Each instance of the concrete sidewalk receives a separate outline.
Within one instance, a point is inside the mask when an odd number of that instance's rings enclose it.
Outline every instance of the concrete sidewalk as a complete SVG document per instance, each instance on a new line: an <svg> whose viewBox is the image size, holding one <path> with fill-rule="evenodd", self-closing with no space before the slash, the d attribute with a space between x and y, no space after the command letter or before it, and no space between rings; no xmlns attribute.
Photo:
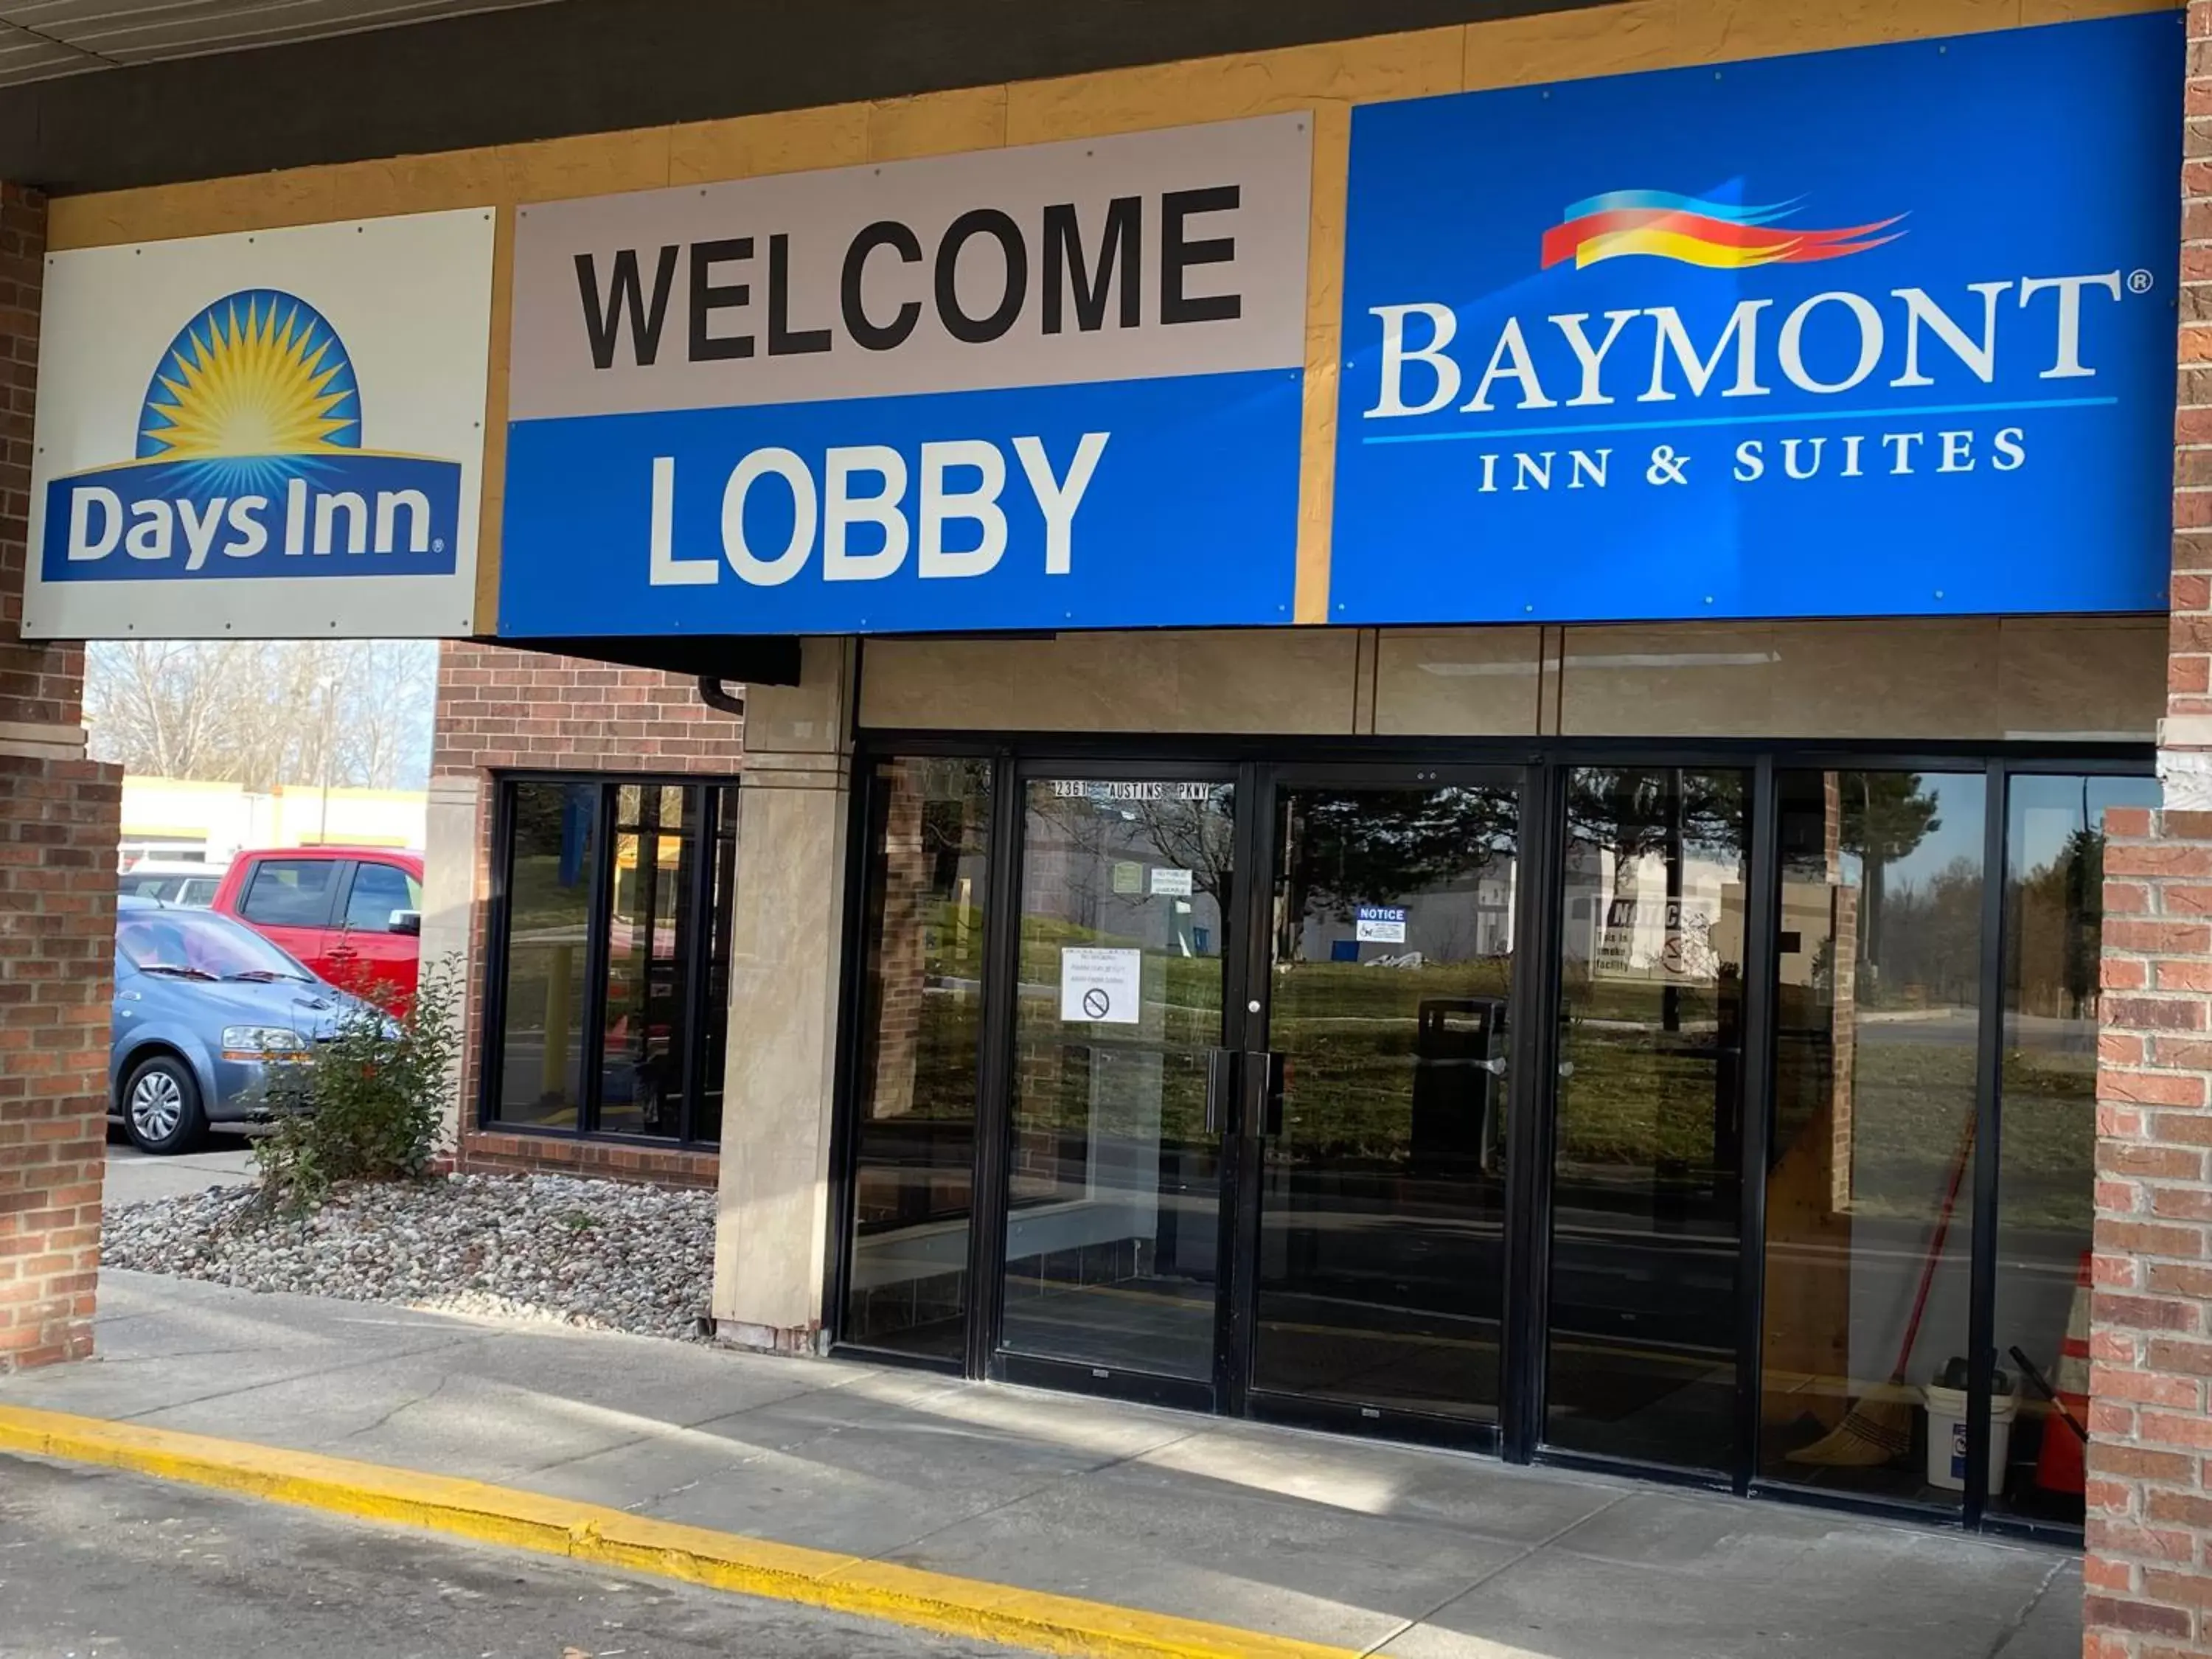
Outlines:
<svg viewBox="0 0 2212 1659"><path fill-rule="evenodd" d="M368 1304L255 1295L190 1282L112 1272L104 1276L99 1360L0 1382L0 1405L40 1407L487 1481L731 1533L1376 1653L1444 1659L1718 1659L1799 1654L1852 1659L2072 1659L2081 1646L2078 1562L2054 1551L1454 1455L850 1364L750 1356L657 1340L473 1322Z"/></svg>

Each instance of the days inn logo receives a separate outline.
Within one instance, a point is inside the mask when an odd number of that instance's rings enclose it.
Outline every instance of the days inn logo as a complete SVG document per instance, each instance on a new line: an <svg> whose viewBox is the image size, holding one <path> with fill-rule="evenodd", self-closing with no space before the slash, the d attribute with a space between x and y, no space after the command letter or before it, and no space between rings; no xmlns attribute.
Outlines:
<svg viewBox="0 0 2212 1659"><path fill-rule="evenodd" d="M183 326L155 366L139 413L135 459L48 483L41 571L47 581L453 574L463 468L459 461L366 448L363 403L354 363L337 331L307 301L273 288L236 291L206 307Z"/></svg>
<svg viewBox="0 0 2212 1659"><path fill-rule="evenodd" d="M1848 257L1899 239L1902 230L1884 234L1905 216L1838 229L1805 228L1781 224L1798 210L1798 201L1761 206L1727 204L1666 191L1634 190L1607 192L1574 204L1542 239L1541 269L1572 262L1577 269L1622 256L1642 255L1716 269L1738 270L1769 264L1811 263Z"/></svg>

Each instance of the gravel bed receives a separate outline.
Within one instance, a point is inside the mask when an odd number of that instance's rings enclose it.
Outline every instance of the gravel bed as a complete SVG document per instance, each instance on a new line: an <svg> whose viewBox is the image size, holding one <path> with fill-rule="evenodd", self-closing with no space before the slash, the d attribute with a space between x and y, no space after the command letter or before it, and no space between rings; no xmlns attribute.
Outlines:
<svg viewBox="0 0 2212 1659"><path fill-rule="evenodd" d="M102 1235L105 1266L200 1279L258 1291L285 1291L676 1338L698 1338L711 1287L715 1205L714 1194L554 1176L460 1176L413 1183L345 1186L313 1215L295 1221L264 1214L251 1185L116 1206L106 1212Z"/></svg>

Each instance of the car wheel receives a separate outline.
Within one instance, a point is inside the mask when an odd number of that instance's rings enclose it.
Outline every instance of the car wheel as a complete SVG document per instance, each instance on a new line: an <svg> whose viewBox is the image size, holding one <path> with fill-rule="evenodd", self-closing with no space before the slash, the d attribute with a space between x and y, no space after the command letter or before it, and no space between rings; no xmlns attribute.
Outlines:
<svg viewBox="0 0 2212 1659"><path fill-rule="evenodd" d="M208 1127L198 1085L189 1066L175 1057L159 1054L143 1062L131 1073L124 1086L122 1107L125 1129L134 1145L150 1155L170 1155L188 1152L198 1145Z"/></svg>

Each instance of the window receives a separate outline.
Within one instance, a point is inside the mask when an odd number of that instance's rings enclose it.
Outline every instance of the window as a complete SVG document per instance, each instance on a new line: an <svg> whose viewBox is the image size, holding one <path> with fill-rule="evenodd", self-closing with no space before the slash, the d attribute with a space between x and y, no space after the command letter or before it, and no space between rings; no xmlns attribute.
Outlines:
<svg viewBox="0 0 2212 1659"><path fill-rule="evenodd" d="M357 865L345 915L344 927L355 932L389 933L391 915L397 911L420 911L420 884L395 866L364 861Z"/></svg>
<svg viewBox="0 0 2212 1659"><path fill-rule="evenodd" d="M227 917L207 913L157 911L150 913L125 912L118 923L117 951L122 962L138 972L226 981L270 981L304 980L301 965L261 935Z"/></svg>
<svg viewBox="0 0 2212 1659"><path fill-rule="evenodd" d="M1589 921L1561 939L1551 1271L1547 1437L1568 1449L1705 1469L1728 1467L1734 1431L1744 1010L1742 974L1753 775L1738 769L1574 768L1565 777L1565 894L1588 901Z"/></svg>
<svg viewBox="0 0 2212 1659"><path fill-rule="evenodd" d="M270 860L258 861L248 884L242 908L245 919L258 925L318 928L329 923L333 880L342 866L334 860Z"/></svg>
<svg viewBox="0 0 2212 1659"><path fill-rule="evenodd" d="M515 779L503 785L496 868L502 876L484 1120L506 1127L712 1144L720 1135L737 793L735 789L672 779ZM410 886L407 902L380 908L418 908L420 892Z"/></svg>
<svg viewBox="0 0 2212 1659"><path fill-rule="evenodd" d="M1761 1475L1792 1483L1955 1506L1961 1492L1929 1485L1912 1443L1922 1389L1966 1350L1981 987L1986 781L1983 773L1784 770L1778 773L1782 848L1780 932L1796 946L1778 951L1775 1109L1767 1176Z"/></svg>
<svg viewBox="0 0 2212 1659"><path fill-rule="evenodd" d="M2113 807L2157 807L2160 787L2154 778L2014 775L2008 792L2004 909L2003 1035L1998 1091L2000 1142L1994 1338L1996 1366L2013 1382L2008 1451L1988 1495L1992 1510L2074 1524L2083 1521L2082 1441L2063 1418L2085 1419L2088 1358L2089 1269L2094 1214L2105 814ZM2037 1374L2054 1385L2064 1403L2051 1403L2031 1380Z"/></svg>
<svg viewBox="0 0 2212 1659"><path fill-rule="evenodd" d="M612 920L609 929L600 1089L600 1127L609 1132L669 1137L679 1135L688 1052L688 990L692 960L690 892L696 881L699 844L696 824L685 810L693 792L673 786L621 785L617 793Z"/></svg>
<svg viewBox="0 0 2212 1659"><path fill-rule="evenodd" d="M896 759L878 763L871 790L860 1016L864 1048L858 1069L853 1237L845 1340L902 1352L951 1357L961 1352L967 1304L970 1173L974 1160L992 803L990 764L982 759Z"/></svg>
<svg viewBox="0 0 2212 1659"><path fill-rule="evenodd" d="M591 784L520 783L510 787L506 804L505 969L497 1032L500 1063L489 1115L508 1127L573 1130L580 1127L584 1096L582 1025L592 882L597 854L599 787Z"/></svg>

